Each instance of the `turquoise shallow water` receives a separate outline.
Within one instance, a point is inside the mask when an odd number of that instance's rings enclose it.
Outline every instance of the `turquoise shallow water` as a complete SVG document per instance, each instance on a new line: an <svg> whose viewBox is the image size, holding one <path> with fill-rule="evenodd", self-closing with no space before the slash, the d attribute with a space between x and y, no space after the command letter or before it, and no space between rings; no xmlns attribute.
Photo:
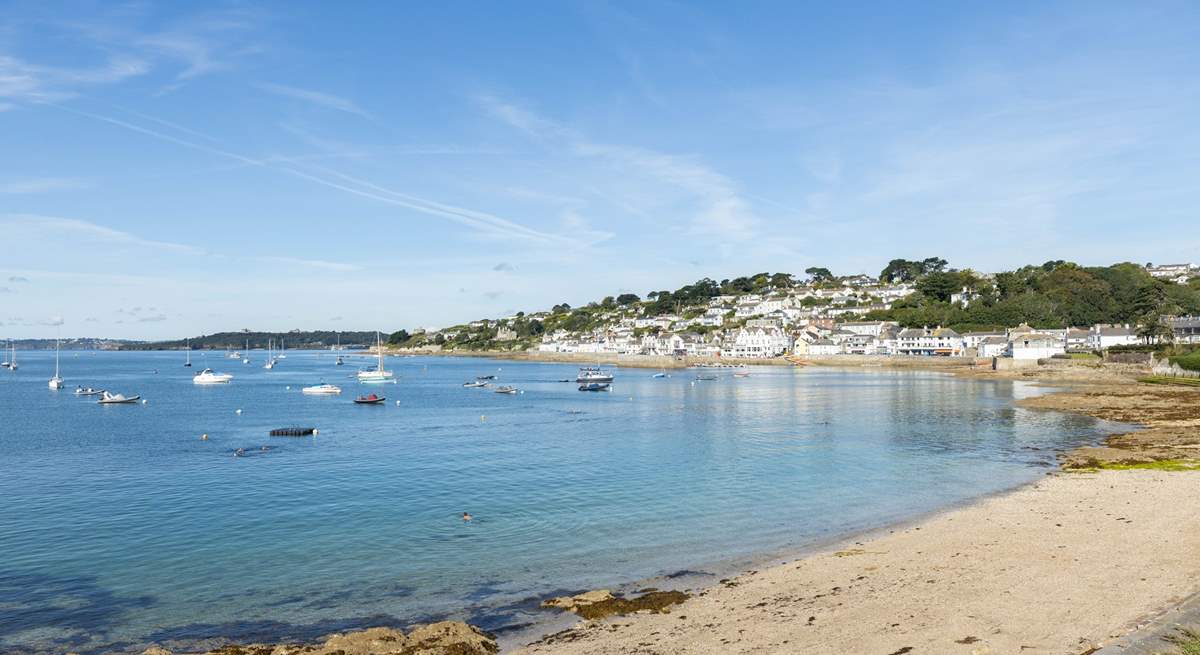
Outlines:
<svg viewBox="0 0 1200 655"><path fill-rule="evenodd" d="M0 652L139 651L150 641L182 645L217 636L246 640L309 638L337 629L456 616L501 629L539 617L535 599L552 593L618 585L683 569L706 570L912 517L1034 479L1054 461L1054 450L1095 440L1115 427L1084 417L1016 409L1013 400L1039 392L1020 382L972 381L926 372L756 368L744 380L718 370L719 380L696 382L688 370L655 380L647 370L619 369L612 393L583 393L557 380L575 375L574 366L447 358L389 359L401 377L396 385L364 387L347 378L354 366L335 367L328 353L293 352L270 372L257 352L250 366L209 353L186 370L178 353L63 353L66 391L48 391L53 353L22 353L19 372L0 371ZM145 396L146 405L102 407L71 393L77 383ZM525 391L517 397L461 387L461 382L489 372ZM228 386L196 387L189 376L206 365L237 376ZM268 429L293 424L318 426L321 434L306 438L268 438ZM298 388L324 380L344 387L341 397L304 397ZM351 397L371 390L388 395L387 406L354 406Z"/></svg>

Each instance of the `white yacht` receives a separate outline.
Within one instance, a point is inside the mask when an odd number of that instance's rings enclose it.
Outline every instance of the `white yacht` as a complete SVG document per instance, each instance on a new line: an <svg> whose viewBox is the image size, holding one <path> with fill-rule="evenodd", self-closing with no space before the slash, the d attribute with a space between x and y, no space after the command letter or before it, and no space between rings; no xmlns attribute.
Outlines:
<svg viewBox="0 0 1200 655"><path fill-rule="evenodd" d="M273 356L273 341L269 339L267 360L263 367L265 369L273 369L275 364L275 360Z"/></svg>
<svg viewBox="0 0 1200 655"><path fill-rule="evenodd" d="M380 334L377 330L377 352L378 360L376 369L361 370L357 374L358 380L363 383L371 383L376 384L394 382L394 374L384 369L384 356Z"/></svg>
<svg viewBox="0 0 1200 655"><path fill-rule="evenodd" d="M601 383L610 383L614 381L614 376L610 373L598 367L580 367L576 382L581 383L590 383L594 382Z"/></svg>
<svg viewBox="0 0 1200 655"><path fill-rule="evenodd" d="M49 390L61 390L64 386L64 381L60 374L60 369L59 365L60 361L60 342L56 339L55 373L48 383Z"/></svg>
<svg viewBox="0 0 1200 655"><path fill-rule="evenodd" d="M286 352L286 345L285 341L281 337L281 351L277 354L276 359L284 359L287 357Z"/></svg>
<svg viewBox="0 0 1200 655"><path fill-rule="evenodd" d="M302 388L302 393L314 395L327 395L340 394L342 390L338 386L326 383Z"/></svg>
<svg viewBox="0 0 1200 655"><path fill-rule="evenodd" d="M16 371L18 368L16 353L15 343L13 343L11 347L11 354L9 363L8 367L10 371Z"/></svg>
<svg viewBox="0 0 1200 655"><path fill-rule="evenodd" d="M216 384L229 383L234 377L230 374L215 373L211 368L206 368L193 377L194 384Z"/></svg>

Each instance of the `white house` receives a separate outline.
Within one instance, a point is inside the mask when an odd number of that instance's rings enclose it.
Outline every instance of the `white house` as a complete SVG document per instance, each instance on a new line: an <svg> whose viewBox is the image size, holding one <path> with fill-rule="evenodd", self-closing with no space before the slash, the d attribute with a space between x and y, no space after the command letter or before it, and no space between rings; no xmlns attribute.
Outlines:
<svg viewBox="0 0 1200 655"><path fill-rule="evenodd" d="M897 339L897 352L902 355L947 356L962 356L963 344L962 337L952 329L940 327L932 330L928 328L912 328L901 331Z"/></svg>
<svg viewBox="0 0 1200 655"><path fill-rule="evenodd" d="M1089 336L1089 349L1103 351L1113 346L1122 345L1132 345L1141 342L1134 329L1128 325L1121 326L1097 325L1091 329Z"/></svg>
<svg viewBox="0 0 1200 655"><path fill-rule="evenodd" d="M979 342L975 347L977 352L977 356L990 358L1004 356L1008 348L1009 342L1007 338L1001 335L987 336Z"/></svg>
<svg viewBox="0 0 1200 655"><path fill-rule="evenodd" d="M836 355L843 353L842 346L828 339L820 339L808 345L808 355Z"/></svg>
<svg viewBox="0 0 1200 655"><path fill-rule="evenodd" d="M1061 339L1054 335L1035 333L1023 333L1011 340L1006 354L1016 360L1036 360L1048 358L1058 354L1065 354L1065 343Z"/></svg>
<svg viewBox="0 0 1200 655"><path fill-rule="evenodd" d="M783 331L776 328L743 328L738 330L731 341L721 352L725 356L743 358L764 358L775 357L786 353L792 344L790 338Z"/></svg>

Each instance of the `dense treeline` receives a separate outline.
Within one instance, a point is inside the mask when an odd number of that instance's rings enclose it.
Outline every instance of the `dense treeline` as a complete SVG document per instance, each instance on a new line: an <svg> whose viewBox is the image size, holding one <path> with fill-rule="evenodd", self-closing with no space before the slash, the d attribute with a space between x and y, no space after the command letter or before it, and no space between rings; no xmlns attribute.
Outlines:
<svg viewBox="0 0 1200 655"><path fill-rule="evenodd" d="M905 326L943 325L961 329L977 329L1009 327L1024 323L1040 328L1058 328L1093 325L1098 323L1141 324L1157 330L1162 315L1194 314L1200 312L1200 279L1194 279L1186 286L1151 277L1141 265L1125 263L1104 267L1083 267L1066 261L1051 261L1039 266L1027 266L1013 271L1001 272L989 279L968 270L928 272L915 279L917 292L895 303L891 310L871 312L866 318L874 320L894 320ZM956 302L950 302L956 294L965 294Z"/></svg>
<svg viewBox="0 0 1200 655"><path fill-rule="evenodd" d="M343 347L350 348L375 346L376 332L352 331L343 332L331 331L306 331L272 332L242 331L240 332L225 332L194 337L190 339L190 347L197 350L243 350L248 342L251 349L266 349L270 341L276 349L283 343L288 349L325 349L340 342ZM152 342L121 345L120 350L158 350L183 349L187 347L188 339Z"/></svg>

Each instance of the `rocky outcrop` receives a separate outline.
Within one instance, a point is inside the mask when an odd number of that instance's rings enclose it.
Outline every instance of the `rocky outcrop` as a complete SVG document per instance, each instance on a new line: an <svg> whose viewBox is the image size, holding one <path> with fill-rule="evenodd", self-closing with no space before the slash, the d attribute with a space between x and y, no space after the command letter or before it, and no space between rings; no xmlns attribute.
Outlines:
<svg viewBox="0 0 1200 655"><path fill-rule="evenodd" d="M572 596L558 597L541 602L543 607L556 608L575 613L585 619L594 620L612 616L618 616L636 613L670 613L670 606L684 602L690 595L679 591L651 591L635 597L623 597L615 596L608 590L595 590Z"/></svg>
<svg viewBox="0 0 1200 655"><path fill-rule="evenodd" d="M203 655L494 655L499 649L494 636L473 626L457 621L446 621L414 627L407 635L398 629L380 627L359 631L331 635L321 645L298 645L290 644L270 645L258 644L225 646ZM142 655L173 655L170 651L155 647L145 650Z"/></svg>

